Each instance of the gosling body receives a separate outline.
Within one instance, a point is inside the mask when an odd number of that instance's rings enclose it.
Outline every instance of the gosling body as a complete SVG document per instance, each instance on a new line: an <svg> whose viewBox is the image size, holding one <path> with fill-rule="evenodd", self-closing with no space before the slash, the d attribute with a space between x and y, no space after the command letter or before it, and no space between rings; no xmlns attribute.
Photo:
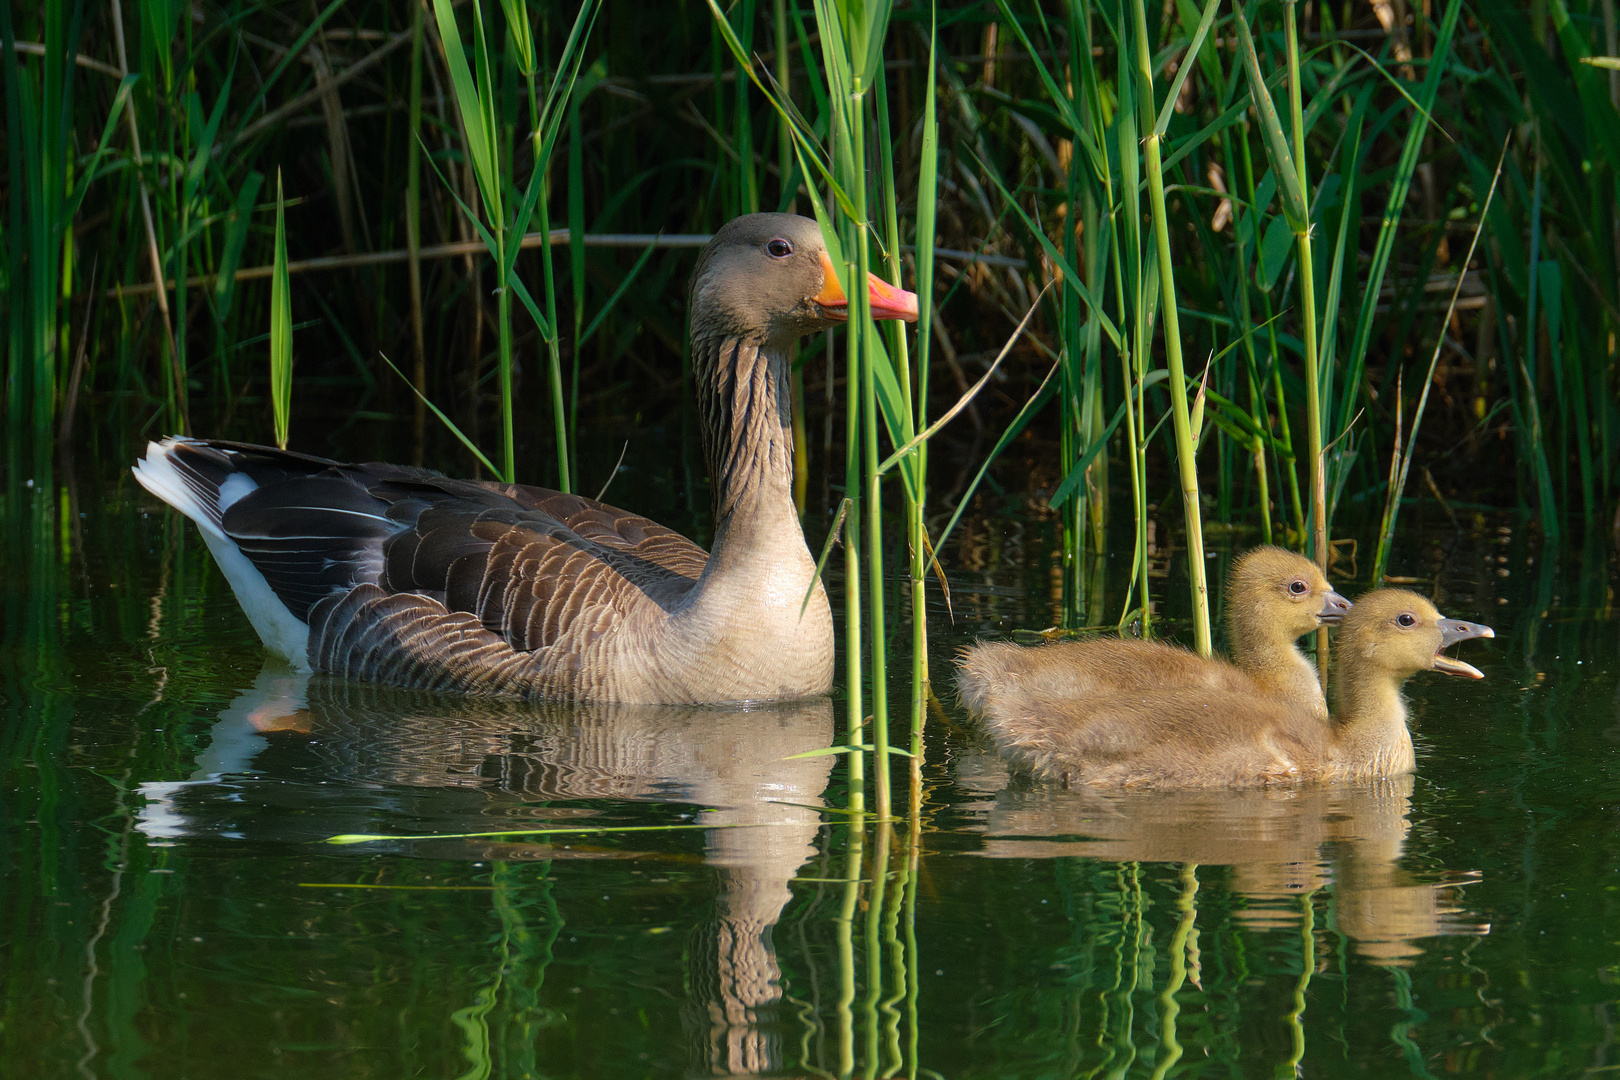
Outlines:
<svg viewBox="0 0 1620 1080"><path fill-rule="evenodd" d="M1262 546L1247 551L1236 563L1228 579L1226 611L1233 662L1202 657L1186 649L1161 643L1110 639L1054 642L1030 648L1010 643L981 643L963 650L957 684L963 701L975 714L1016 711L1038 714L1061 708L1064 701L1116 694L1173 690L1281 697L1304 707L1324 723L1329 712L1314 666L1297 648L1296 639L1325 625L1336 624L1351 607L1310 559L1278 547Z"/></svg>
<svg viewBox="0 0 1620 1080"><path fill-rule="evenodd" d="M1308 707L1276 695L1255 696L1222 689L1177 688L1103 693L1089 698L1021 699L1017 709L998 708L985 714L984 724L999 751L1020 771L1072 785L1185 788L1243 787L1372 779L1412 772L1415 761L1401 686L1410 675L1425 670L1482 679L1478 669L1441 654L1445 646L1471 638L1495 636L1489 627L1443 618L1428 600L1405 590L1384 589L1364 595L1344 619L1339 635L1335 714L1326 725Z"/></svg>

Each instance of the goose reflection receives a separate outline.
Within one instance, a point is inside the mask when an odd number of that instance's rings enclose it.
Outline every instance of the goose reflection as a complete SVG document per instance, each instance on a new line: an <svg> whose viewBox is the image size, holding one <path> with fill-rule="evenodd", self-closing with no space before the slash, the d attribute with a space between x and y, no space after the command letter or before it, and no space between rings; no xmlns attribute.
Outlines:
<svg viewBox="0 0 1620 1080"><path fill-rule="evenodd" d="M695 1038L701 1071L713 1075L767 1072L782 1067L781 974L771 936L798 870L812 855L833 756L791 757L830 745L835 729L830 699L817 698L748 710L684 706L533 704L451 698L295 674L271 665L221 713L187 781L144 784L140 829L153 839L239 837L283 841L317 840L343 831L373 831L378 810L443 822L448 832L469 832L468 814L486 830L523 813L553 819L594 815L596 806L531 808L521 803L620 800L688 803L703 807L694 820L707 827L703 860L717 871L719 885L712 915L694 927L684 1022ZM590 856L544 844L444 840L411 849L440 858L503 859ZM296 805L296 815L273 812Z"/></svg>
<svg viewBox="0 0 1620 1080"><path fill-rule="evenodd" d="M1251 902L1239 917L1258 930L1297 924L1300 912L1290 898L1327 886L1333 892L1335 926L1356 943L1357 951L1372 962L1404 966L1423 951L1417 942L1435 936L1486 935L1491 927L1460 906L1460 888L1480 878L1477 873L1453 873L1444 881L1422 881L1400 865L1410 821L1414 777L1410 774L1372 782L1293 789L1166 791L1126 793L1006 785L1004 780L986 809L984 855L1006 858L1090 857L1095 859L1230 866L1230 889ZM968 780L986 791L997 769L983 762L980 775Z"/></svg>

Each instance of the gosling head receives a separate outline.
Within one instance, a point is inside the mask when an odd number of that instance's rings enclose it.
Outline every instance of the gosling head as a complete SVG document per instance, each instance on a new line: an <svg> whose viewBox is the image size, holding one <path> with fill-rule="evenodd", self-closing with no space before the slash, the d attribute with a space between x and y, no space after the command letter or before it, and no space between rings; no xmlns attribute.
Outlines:
<svg viewBox="0 0 1620 1080"><path fill-rule="evenodd" d="M1468 663L1443 655L1443 650L1460 641L1475 638L1494 638L1494 630L1489 626L1444 618L1428 600L1413 592L1397 589L1377 589L1362 596L1344 619L1337 639L1341 656L1359 666L1368 665L1398 681L1425 669L1481 680L1484 674Z"/></svg>
<svg viewBox="0 0 1620 1080"><path fill-rule="evenodd" d="M1295 552L1269 545L1255 548L1245 553L1234 566L1229 579L1228 593L1234 616L1240 611L1277 630L1291 641L1324 625L1339 623L1352 608L1351 602L1333 590L1320 568L1311 560Z"/></svg>
<svg viewBox="0 0 1620 1080"><path fill-rule="evenodd" d="M720 336L743 338L759 342L784 342L828 328L848 318L848 300L841 288L816 221L793 214L759 213L737 217L722 227L700 254L689 288L693 338ZM869 274L867 292L873 319L917 320L917 296Z"/></svg>

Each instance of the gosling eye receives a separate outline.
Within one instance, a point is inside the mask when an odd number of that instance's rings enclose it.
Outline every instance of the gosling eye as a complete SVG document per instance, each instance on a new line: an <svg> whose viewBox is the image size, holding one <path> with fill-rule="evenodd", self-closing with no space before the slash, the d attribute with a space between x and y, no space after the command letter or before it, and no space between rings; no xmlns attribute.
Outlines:
<svg viewBox="0 0 1620 1080"><path fill-rule="evenodd" d="M1308 583L1301 579L1296 579L1289 583L1288 588L1291 595L1296 596L1303 596L1309 591L1309 587Z"/></svg>
<svg viewBox="0 0 1620 1080"><path fill-rule="evenodd" d="M1400 614L1396 619L1397 624L1404 628L1409 628L1415 626L1419 620L1410 612Z"/></svg>
<svg viewBox="0 0 1620 1080"><path fill-rule="evenodd" d="M792 247L785 239L776 238L767 242L765 246L767 253L773 257L779 259L786 258L794 253Z"/></svg>

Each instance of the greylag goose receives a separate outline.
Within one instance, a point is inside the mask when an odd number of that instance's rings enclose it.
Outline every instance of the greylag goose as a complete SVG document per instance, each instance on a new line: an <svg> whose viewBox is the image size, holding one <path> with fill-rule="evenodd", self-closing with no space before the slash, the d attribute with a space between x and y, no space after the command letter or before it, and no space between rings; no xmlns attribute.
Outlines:
<svg viewBox="0 0 1620 1080"><path fill-rule="evenodd" d="M1277 695L1305 707L1325 722L1328 710L1314 666L1300 653L1295 640L1325 624L1337 624L1352 605L1332 588L1317 565L1302 555L1274 546L1261 546L1248 551L1235 563L1227 585L1227 620L1233 663L1204 657L1168 644L1107 638L1056 642L1029 648L1010 643L979 643L962 650L958 683L963 702L977 715L1009 710L1040 712L1062 707L1062 702L1122 691L1186 689Z"/></svg>
<svg viewBox="0 0 1620 1080"><path fill-rule="evenodd" d="M133 471L142 485L196 523L262 641L296 668L402 686L482 695L637 703L703 703L791 698L826 693L833 677L834 636L828 601L819 582L804 603L815 571L791 497L792 467L788 347L795 339L845 320L848 306L814 220L783 214L753 214L725 224L698 258L689 289L691 354L712 487L714 542L710 553L665 526L594 500L535 487L451 479L424 469L376 463L353 465L252 445L174 437L150 444ZM915 320L918 298L873 276L866 285L873 318Z"/></svg>
<svg viewBox="0 0 1620 1080"><path fill-rule="evenodd" d="M1465 639L1495 636L1490 627L1443 618L1430 602L1407 590L1383 589L1364 595L1344 618L1339 634L1336 686L1337 711L1325 725L1310 710L1283 698L1215 689L1181 688L1122 692L1058 701L1017 700L1015 709L999 705L986 714L985 724L999 751L1018 768L1039 777L1095 786L1242 787L1309 781L1367 780L1412 772L1415 761L1401 686L1410 675L1425 670L1482 679L1478 669L1442 654L1443 648Z"/></svg>

